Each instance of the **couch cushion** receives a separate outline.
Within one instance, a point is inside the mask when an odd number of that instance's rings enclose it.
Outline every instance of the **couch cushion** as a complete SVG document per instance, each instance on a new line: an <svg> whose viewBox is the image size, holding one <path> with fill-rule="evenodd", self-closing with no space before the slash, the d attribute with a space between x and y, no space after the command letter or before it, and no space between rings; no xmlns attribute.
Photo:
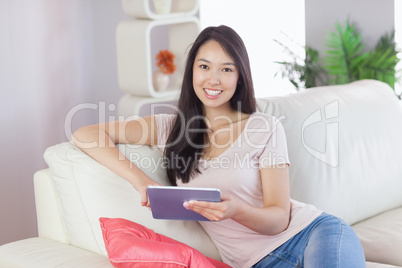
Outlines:
<svg viewBox="0 0 402 268"><path fill-rule="evenodd" d="M98 219L102 217L115 218L124 218L143 225L160 233L194 247L205 255L215 259L220 259L218 251L209 237L197 222L153 220L151 211L140 205L140 196L130 183L120 177L110 170L91 158L68 141L54 146L47 149L44 155L58 193L63 211L64 222L71 244L107 256ZM163 163L159 161L162 155L159 150L147 146L119 145L119 149L125 154L127 158L136 163L149 177L162 184L167 184L166 171L161 167Z"/></svg>
<svg viewBox="0 0 402 268"><path fill-rule="evenodd" d="M296 94L275 98L270 98L258 100L258 107L260 111L274 115L280 119L283 125L287 136L289 155L291 163L290 174L291 194L294 199L312 204L320 209L345 219L350 225L382 212L402 205L402 166L400 162L402 158L402 108L401 104L390 87L384 83L372 80L363 80L344 85L311 88Z"/></svg>
<svg viewBox="0 0 402 268"><path fill-rule="evenodd" d="M141 225L124 219L116 218L101 218L100 222L106 247L110 261L116 267L132 268L136 267L143 268L180 268L191 267L230 268L230 266L216 260L206 257L192 247L170 238L159 234Z"/></svg>
<svg viewBox="0 0 402 268"><path fill-rule="evenodd" d="M366 262L366 268L398 268L398 266L395 266L386 264L378 263L370 262Z"/></svg>
<svg viewBox="0 0 402 268"><path fill-rule="evenodd" d="M354 225L353 227L359 238L362 244L367 261L386 263L393 265L402 266L402 207L386 212Z"/></svg>
<svg viewBox="0 0 402 268"><path fill-rule="evenodd" d="M56 241L44 238L31 238L29 239L21 240L0 246L0 267L5 268L11 267L28 268L52 268L56 267L61 268L87 268L91 267L102 268L113 268L107 257L98 254Z"/></svg>

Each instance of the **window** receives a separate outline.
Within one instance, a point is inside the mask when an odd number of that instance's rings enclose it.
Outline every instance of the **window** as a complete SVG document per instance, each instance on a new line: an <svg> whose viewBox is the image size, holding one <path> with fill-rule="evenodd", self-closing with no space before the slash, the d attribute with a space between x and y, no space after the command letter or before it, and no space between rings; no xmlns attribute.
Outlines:
<svg viewBox="0 0 402 268"><path fill-rule="evenodd" d="M217 26L223 24L231 27L239 33L246 45L250 59L256 97L262 97L284 95L291 92L295 92L294 88L288 80L275 75L280 66L273 61L284 61L287 55L283 52L283 48L274 42L274 38L281 41L285 40L286 45L294 50L287 36L296 43L305 46L305 38L304 1L296 0L269 1L253 0L247 1L241 0L202 0L200 3L200 21L202 29L209 26ZM300 49L301 55L304 55L304 50Z"/></svg>

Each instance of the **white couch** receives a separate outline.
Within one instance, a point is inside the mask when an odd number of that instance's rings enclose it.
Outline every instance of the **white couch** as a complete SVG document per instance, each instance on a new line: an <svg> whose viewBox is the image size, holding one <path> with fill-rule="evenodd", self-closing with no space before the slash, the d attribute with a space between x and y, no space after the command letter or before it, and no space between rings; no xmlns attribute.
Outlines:
<svg viewBox="0 0 402 268"><path fill-rule="evenodd" d="M292 95L258 100L259 110L279 117L286 131L291 165L291 194L294 199L313 204L317 207L344 219L353 226L361 240L368 262L366 267L385 267L402 266L402 106L388 86L378 81L364 80L346 85L314 88ZM219 259L219 253L211 240L196 222L154 220L149 210L140 206L139 196L130 184L83 153L68 141L47 149L44 156L49 168L37 172L34 176L35 193L39 233L39 237L18 241L0 246L0 267L98 267L112 267L107 258L99 223L99 217L124 218L140 223L160 233L189 244L208 256ZM167 184L165 172L158 162L162 153L154 148L119 145L122 152L138 165L152 178L162 183Z"/></svg>

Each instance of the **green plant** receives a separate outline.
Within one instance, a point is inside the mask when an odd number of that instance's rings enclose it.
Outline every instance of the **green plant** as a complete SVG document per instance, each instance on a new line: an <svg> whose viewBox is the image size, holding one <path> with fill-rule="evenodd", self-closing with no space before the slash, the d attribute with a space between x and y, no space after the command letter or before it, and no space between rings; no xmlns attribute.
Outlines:
<svg viewBox="0 0 402 268"><path fill-rule="evenodd" d="M287 46L277 40L273 40L280 45L292 60L293 61L288 61L274 62L281 65L281 69L275 75L281 74L282 78L288 78L291 83L295 86L296 90L300 90L304 88L308 88L317 86L317 83L321 84L325 83L323 79L326 79L325 71L319 62L319 56L318 51L306 46L302 48L305 52L305 57L299 56L301 55L295 53Z"/></svg>
<svg viewBox="0 0 402 268"><path fill-rule="evenodd" d="M307 46L304 48L305 54L305 58L303 59L283 44L275 40L280 45L284 48L286 53L294 60L292 61L275 62L282 65L279 72L291 82L297 89L313 87L318 85L341 84L363 79L374 79L382 81L394 88L395 83L399 81L399 71L395 70L399 60L398 55L399 51L394 40L394 32L382 36L373 50L366 50L366 46L363 42L363 38L356 24L347 21L344 28L338 23L335 24L336 31L331 33L327 36L325 44L327 48L324 52L325 55L322 63L317 51Z"/></svg>
<svg viewBox="0 0 402 268"><path fill-rule="evenodd" d="M357 79L359 67L361 69L361 64L364 60L366 54L361 54L363 47L361 34L357 30L356 25L347 23L343 30L339 23L336 24L337 33L330 32L325 45L330 49L325 51L324 64L330 78L330 83L341 84L353 81Z"/></svg>
<svg viewBox="0 0 402 268"><path fill-rule="evenodd" d="M351 24L348 20L344 28L337 22L336 27L337 33L330 33L325 43L329 49L325 51L324 66L329 76L329 83L341 84L363 79L374 79L382 81L389 84L393 88L397 81L397 77L395 68L399 60L397 56L398 52L394 39L394 33L389 34L384 34L381 38L373 51L362 51L366 47L363 43L363 39L355 24Z"/></svg>
<svg viewBox="0 0 402 268"><path fill-rule="evenodd" d="M398 75L400 71L396 70L396 67L400 60L398 57L399 52L395 43L394 32L389 35L387 34L383 35L377 44L374 51L370 53L366 65L361 74L361 79L373 77L375 79L386 82L393 88L395 84L399 81Z"/></svg>

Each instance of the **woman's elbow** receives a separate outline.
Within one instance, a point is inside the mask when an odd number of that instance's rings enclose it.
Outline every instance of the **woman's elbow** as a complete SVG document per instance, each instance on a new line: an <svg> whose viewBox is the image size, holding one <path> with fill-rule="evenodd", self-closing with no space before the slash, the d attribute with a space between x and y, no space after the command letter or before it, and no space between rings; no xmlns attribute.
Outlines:
<svg viewBox="0 0 402 268"><path fill-rule="evenodd" d="M84 126L75 131L71 136L71 140L74 145L80 148L84 149L96 147L97 145L96 139L94 135L96 135L93 130L92 126Z"/></svg>
<svg viewBox="0 0 402 268"><path fill-rule="evenodd" d="M281 210L277 212L277 217L275 227L270 229L270 234L268 235L277 235L281 233L287 229L289 225L290 221L290 210L284 209L279 209Z"/></svg>

